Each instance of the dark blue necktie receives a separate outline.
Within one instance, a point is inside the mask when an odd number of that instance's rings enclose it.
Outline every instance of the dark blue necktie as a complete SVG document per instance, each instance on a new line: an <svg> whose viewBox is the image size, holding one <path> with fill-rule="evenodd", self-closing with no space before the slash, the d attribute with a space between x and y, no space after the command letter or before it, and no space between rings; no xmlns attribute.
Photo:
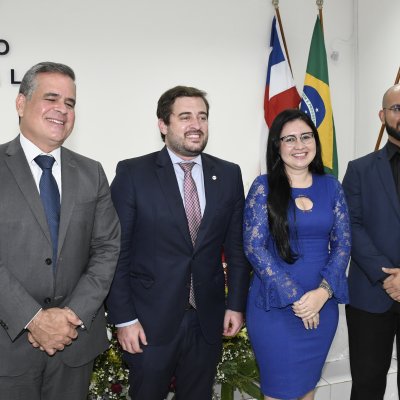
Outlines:
<svg viewBox="0 0 400 400"><path fill-rule="evenodd" d="M50 232L52 243L53 252L52 263L54 269L56 265L58 241L58 237L60 214L60 196L57 183L52 173L52 167L55 161L54 157L43 155L39 155L34 160L42 170L42 175L39 184L40 196L42 201L46 216Z"/></svg>

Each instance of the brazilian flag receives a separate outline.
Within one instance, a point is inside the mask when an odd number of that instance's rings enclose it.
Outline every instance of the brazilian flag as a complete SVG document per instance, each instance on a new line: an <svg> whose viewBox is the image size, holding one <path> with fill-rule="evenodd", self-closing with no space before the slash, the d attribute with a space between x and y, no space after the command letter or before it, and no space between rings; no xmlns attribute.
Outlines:
<svg viewBox="0 0 400 400"><path fill-rule="evenodd" d="M300 108L311 117L318 130L322 148L322 156L326 172L330 173L337 177L338 175L338 166L336 142L334 122L330 95L327 60L324 39L321 23L319 17L317 17L312 37L301 103Z"/></svg>

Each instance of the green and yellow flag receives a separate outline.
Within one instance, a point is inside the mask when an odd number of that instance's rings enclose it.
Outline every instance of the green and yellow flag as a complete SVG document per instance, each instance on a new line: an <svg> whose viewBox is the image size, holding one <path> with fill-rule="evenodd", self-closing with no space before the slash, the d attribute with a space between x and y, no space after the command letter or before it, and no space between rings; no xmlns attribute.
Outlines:
<svg viewBox="0 0 400 400"><path fill-rule="evenodd" d="M326 52L323 33L321 23L319 17L317 17L312 37L303 91L301 104L300 108L310 116L318 130L322 148L323 161L326 172L330 173L337 177L338 175L338 166L336 142L334 122L330 95L328 71Z"/></svg>

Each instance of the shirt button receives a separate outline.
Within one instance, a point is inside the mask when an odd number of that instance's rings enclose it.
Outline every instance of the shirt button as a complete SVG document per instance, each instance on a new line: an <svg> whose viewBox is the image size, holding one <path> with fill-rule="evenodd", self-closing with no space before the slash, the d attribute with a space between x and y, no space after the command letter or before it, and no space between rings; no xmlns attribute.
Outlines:
<svg viewBox="0 0 400 400"><path fill-rule="evenodd" d="M47 297L44 299L44 303L47 304L51 303L51 298Z"/></svg>
<svg viewBox="0 0 400 400"><path fill-rule="evenodd" d="M51 265L52 263L52 262L51 258L46 258L45 262L47 265Z"/></svg>

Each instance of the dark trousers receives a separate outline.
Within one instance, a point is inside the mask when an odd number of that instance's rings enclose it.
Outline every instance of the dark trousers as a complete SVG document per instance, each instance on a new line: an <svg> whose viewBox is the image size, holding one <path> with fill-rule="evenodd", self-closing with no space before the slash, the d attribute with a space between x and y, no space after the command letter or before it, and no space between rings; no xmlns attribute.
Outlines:
<svg viewBox="0 0 400 400"><path fill-rule="evenodd" d="M383 400L385 394L387 374L390 366L392 355L394 338L396 337L396 341L398 356L400 352L400 314L396 306L384 313L370 313L347 305L346 308L346 316L348 328L350 361L352 380L351 400ZM400 380L399 357L398 360L398 367L397 382L399 388L400 386Z"/></svg>
<svg viewBox="0 0 400 400"><path fill-rule="evenodd" d="M143 353L131 354L125 353L124 357L128 364L129 370L130 395L133 400L163 400L167 395L172 378L175 377L176 395L176 400L212 400L212 391L216 370L216 366L221 356L222 344L222 325L221 329L221 341L215 344L208 344L204 339L199 324L196 311L192 309L187 311L176 336L172 342L164 345L155 346L151 345L143 346Z"/></svg>
<svg viewBox="0 0 400 400"><path fill-rule="evenodd" d="M31 365L27 372L19 376L0 376L0 400L77 400L86 400L87 398L90 380L93 367L93 361L81 367L69 367L60 361L60 357L54 356L51 357L42 352L42 356L38 358L36 363ZM40 349L34 350L40 353Z"/></svg>

